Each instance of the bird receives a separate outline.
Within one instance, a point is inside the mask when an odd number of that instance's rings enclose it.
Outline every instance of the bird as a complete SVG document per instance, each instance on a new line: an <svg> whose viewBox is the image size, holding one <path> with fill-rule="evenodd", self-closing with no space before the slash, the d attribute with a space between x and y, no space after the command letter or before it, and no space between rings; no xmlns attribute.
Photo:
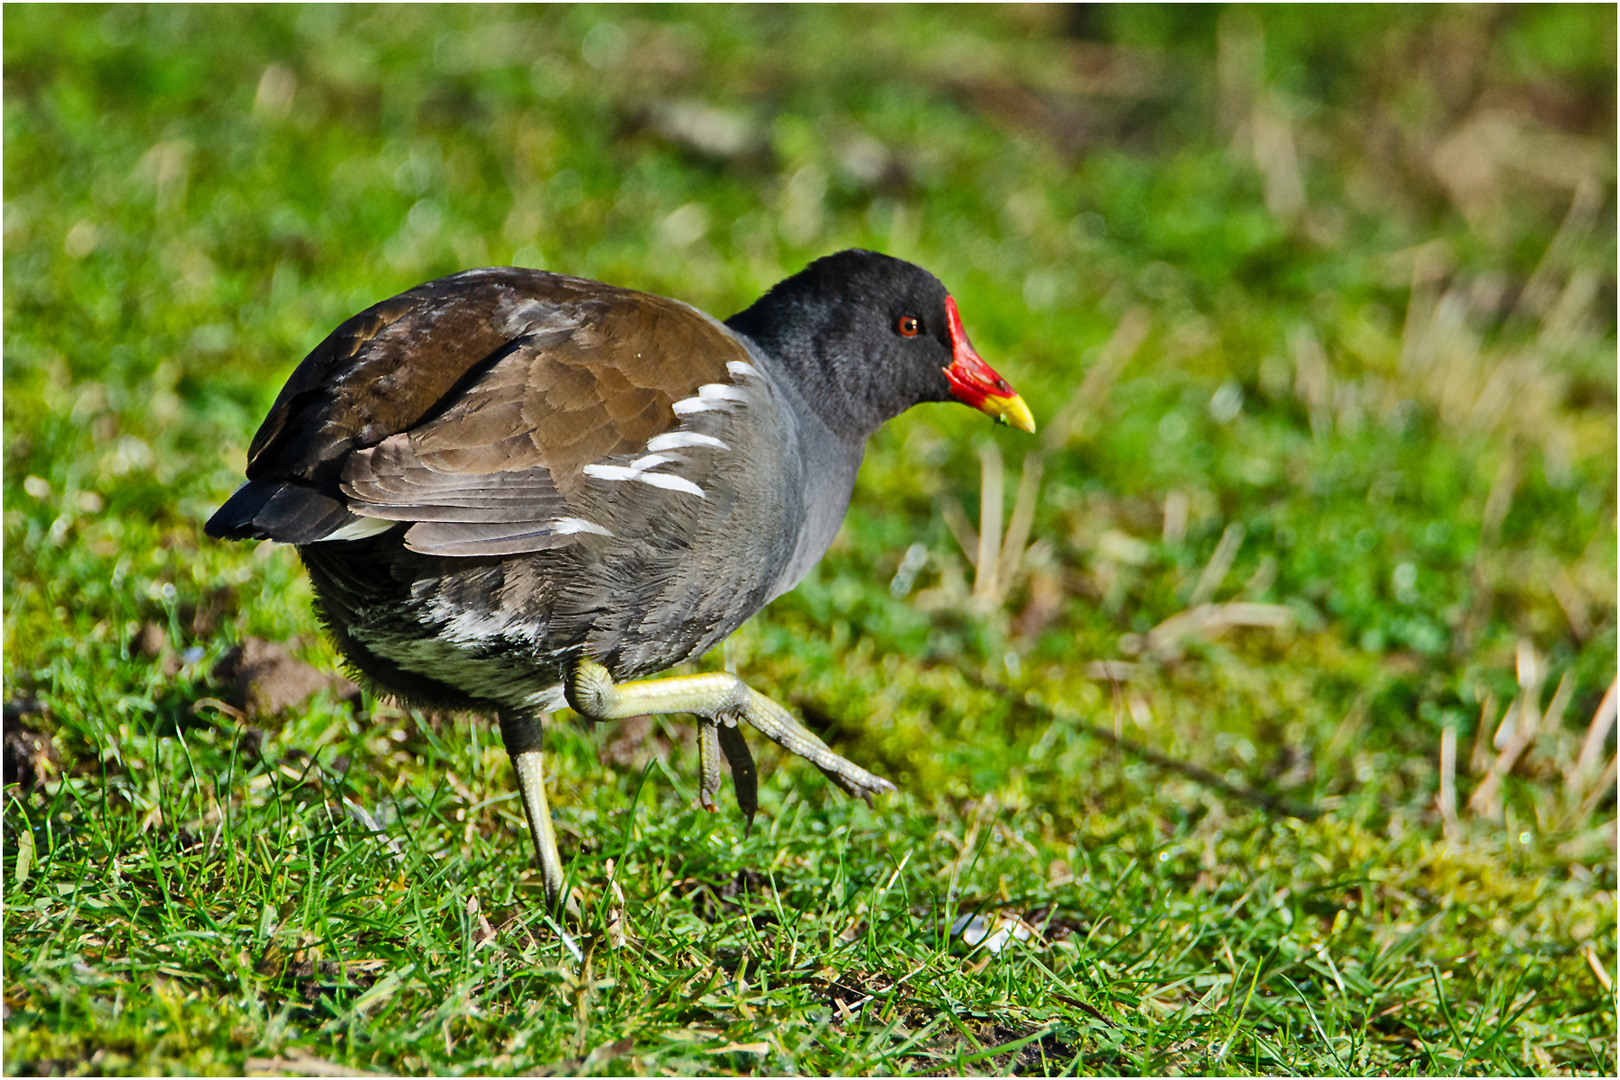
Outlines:
<svg viewBox="0 0 1620 1080"><path fill-rule="evenodd" d="M730 672L656 676L704 653L803 577L827 550L845 517L867 440L884 422L921 403L958 401L1031 434L1036 426L1027 404L972 346L953 298L931 272L887 254L852 248L817 259L723 322L679 300L537 269L492 266L443 276L375 304L339 325L291 373L249 446L245 481L204 525L211 538L271 540L294 545L311 579L317 614L345 662L370 688L411 706L493 713L513 765L549 907L563 903L565 879L547 800L542 735L552 713L566 704L591 722L684 713L698 719L699 803L714 811L723 750L739 805L751 825L757 806L757 775L742 726L810 761L844 792L869 800L895 785L837 754L780 705Z"/></svg>

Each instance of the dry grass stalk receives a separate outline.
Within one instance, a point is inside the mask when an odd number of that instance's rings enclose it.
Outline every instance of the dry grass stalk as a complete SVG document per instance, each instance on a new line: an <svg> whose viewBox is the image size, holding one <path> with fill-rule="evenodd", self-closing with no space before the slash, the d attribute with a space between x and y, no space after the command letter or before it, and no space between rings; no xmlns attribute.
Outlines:
<svg viewBox="0 0 1620 1080"><path fill-rule="evenodd" d="M1429 156L1432 171L1466 218L1475 226L1491 230L1514 195L1526 185L1544 188L1579 189L1583 184L1596 183L1613 172L1612 157L1597 140L1561 132L1522 111L1483 100L1435 146Z"/></svg>
<svg viewBox="0 0 1620 1080"><path fill-rule="evenodd" d="M1455 778L1456 762L1457 733L1454 725L1448 724L1443 728L1440 751L1440 775L1437 802L1447 835L1454 837L1459 829Z"/></svg>
<svg viewBox="0 0 1620 1080"><path fill-rule="evenodd" d="M1301 322L1288 331L1289 349L1295 365L1295 392L1307 405L1313 437L1320 442L1331 434L1332 423L1330 407L1334 397L1334 383L1328 358L1311 324Z"/></svg>
<svg viewBox="0 0 1620 1080"><path fill-rule="evenodd" d="M244 1066L245 1075L253 1076L299 1075L322 1077L362 1077L381 1076L385 1074L357 1069L327 1061L298 1048L291 1048L284 1057L249 1057Z"/></svg>
<svg viewBox="0 0 1620 1080"><path fill-rule="evenodd" d="M1577 346L1583 335L1597 332L1588 328L1588 318L1602 285L1602 276L1594 268L1584 267L1572 272L1565 287L1545 320L1537 341L1540 353L1561 354Z"/></svg>
<svg viewBox="0 0 1620 1080"><path fill-rule="evenodd" d="M1222 128L1234 133L1234 148L1242 149L1252 136L1245 126L1252 118L1253 104L1264 82L1264 30L1255 13L1243 8L1228 8L1223 10L1217 22L1216 61L1217 107Z"/></svg>
<svg viewBox="0 0 1620 1080"><path fill-rule="evenodd" d="M360 824L380 840L389 851L391 859L398 864L406 861L406 855L398 841L389 835L382 825L361 805L344 796L343 803L344 810L350 818Z"/></svg>
<svg viewBox="0 0 1620 1080"><path fill-rule="evenodd" d="M1084 432L1089 419L1100 407L1112 385L1127 364L1140 349L1151 327L1151 317L1146 307L1138 305L1128 309L1123 315L1112 336L1102 349L1098 358L1067 403L1055 414L1042 435L1041 448L1048 452L1061 449L1074 437Z"/></svg>
<svg viewBox="0 0 1620 1080"><path fill-rule="evenodd" d="M1168 545L1178 545L1184 540L1189 516L1191 499L1182 491L1171 491L1166 493L1164 502L1162 540Z"/></svg>
<svg viewBox="0 0 1620 1080"><path fill-rule="evenodd" d="M1606 741L1616 722L1616 683L1612 682L1589 724L1583 743L1568 782L1571 789L1581 794L1583 800L1593 789L1593 782L1597 776Z"/></svg>
<svg viewBox="0 0 1620 1080"><path fill-rule="evenodd" d="M1561 731L1564 715L1573 697L1575 686L1574 671L1567 671L1561 678L1550 703L1544 712L1538 725L1540 732L1550 734Z"/></svg>
<svg viewBox="0 0 1620 1080"><path fill-rule="evenodd" d="M1594 975L1602 986L1605 993L1613 993L1613 981L1611 975L1597 955L1594 946L1589 942L1581 951Z"/></svg>
<svg viewBox="0 0 1620 1080"><path fill-rule="evenodd" d="M1246 530L1241 523L1234 522L1228 525L1200 576L1187 603L1188 609L1196 608L1209 602L1223 583L1241 546Z"/></svg>
<svg viewBox="0 0 1620 1080"><path fill-rule="evenodd" d="M981 474L980 523L978 533L974 597L982 603L987 602L997 595L997 586L1002 530L1003 496L1003 460L998 443L990 441L980 447Z"/></svg>
<svg viewBox="0 0 1620 1080"><path fill-rule="evenodd" d="M940 508L945 524L975 571L972 598L982 610L999 605L1016 582L1031 547L1029 539L1038 502L1043 459L1039 451L1028 454L1024 460L1012 514L1004 531L1002 525L1004 494L1004 465L999 446L987 442L981 449L980 527L975 528L957 499L941 499Z"/></svg>
<svg viewBox="0 0 1620 1080"><path fill-rule="evenodd" d="M1541 726L1540 693L1546 674L1546 664L1529 641L1520 641L1517 653L1518 677L1521 691L1505 717L1498 733L1499 753L1469 801L1470 810L1481 816L1496 818L1501 812L1500 786L1526 749L1533 743ZM1572 681L1572 674L1566 673L1554 701L1565 692L1563 684Z"/></svg>
<svg viewBox="0 0 1620 1080"><path fill-rule="evenodd" d="M1483 281L1453 281L1446 287L1448 257L1443 247L1429 245L1414 251L1411 290L1401 341L1399 372L1384 392L1387 407L1408 398L1431 404L1448 427L1507 436L1520 443L1542 442L1562 428L1561 419L1567 374L1547 360L1549 355L1567 350L1592 333L1588 325L1598 285L1591 271L1565 269L1566 257L1553 250L1560 243L1556 239L1542 262L1546 272L1538 289L1548 293L1548 300L1520 300L1544 319L1533 348L1487 349L1480 328L1498 321L1501 290ZM1555 270L1561 284L1553 285Z"/></svg>
<svg viewBox="0 0 1620 1080"><path fill-rule="evenodd" d="M1341 760L1352 743L1363 730L1368 716L1368 696L1364 691L1359 694L1337 726L1322 756L1324 767L1334 766Z"/></svg>
<svg viewBox="0 0 1620 1080"><path fill-rule="evenodd" d="M1250 599L1256 599L1262 596L1270 589L1277 579L1279 564L1275 556L1268 554L1262 557L1254 573L1242 586L1242 595Z"/></svg>
<svg viewBox="0 0 1620 1080"><path fill-rule="evenodd" d="M1539 699L1537 692L1545 680L1547 669L1546 659L1537 652L1532 642L1521 638L1517 644L1515 656L1516 674L1521 690L1521 694L1532 699L1531 707L1535 708Z"/></svg>
<svg viewBox="0 0 1620 1080"><path fill-rule="evenodd" d="M1292 118L1285 101L1276 92L1262 92L1255 100L1251 118L1254 162L1262 177L1264 202L1269 212L1282 223L1291 224L1297 221L1306 208L1305 193L1294 136Z"/></svg>
<svg viewBox="0 0 1620 1080"><path fill-rule="evenodd" d="M465 908L466 913L475 923L472 935L473 944L475 949L481 948L496 940L497 935L495 930L481 910L481 906L476 895L469 896Z"/></svg>
<svg viewBox="0 0 1620 1080"><path fill-rule="evenodd" d="M1198 639L1209 640L1234 627L1284 629L1292 622L1292 612L1286 606L1251 602L1231 602L1219 604L1203 604L1178 613L1160 623L1141 639L1122 639L1122 647L1135 643L1137 651L1143 651L1162 661L1174 661L1182 656L1188 643Z"/></svg>
<svg viewBox="0 0 1620 1080"><path fill-rule="evenodd" d="M1550 579L1551 591L1562 609L1577 640L1584 644L1591 636L1594 630L1585 597L1565 569L1559 568Z"/></svg>
<svg viewBox="0 0 1620 1080"><path fill-rule="evenodd" d="M940 504L941 515L948 529L971 565L977 568L978 562L979 535L956 498L944 498Z"/></svg>
<svg viewBox="0 0 1620 1080"><path fill-rule="evenodd" d="M1520 698L1515 698L1509 705L1496 729L1491 741L1491 746L1498 754L1510 744L1519 729L1521 704Z"/></svg>
<svg viewBox="0 0 1620 1080"><path fill-rule="evenodd" d="M1555 281L1567 272L1571 255L1594 226L1604 203L1602 188L1593 178L1582 178L1575 186L1568 211L1540 261L1521 291L1513 312L1513 319L1541 318L1552 308L1560 291Z"/></svg>
<svg viewBox="0 0 1620 1080"><path fill-rule="evenodd" d="M998 576L1003 596L1013 583L1024 562L1038 502L1040 482L1043 470L1043 456L1038 452L1031 452L1024 457L1013 510L1001 548Z"/></svg>
<svg viewBox="0 0 1620 1080"><path fill-rule="evenodd" d="M1470 758L1469 769L1472 775L1483 775L1489 768L1493 759L1490 752L1491 733L1495 727L1496 712L1498 703L1494 694L1488 694L1481 707L1480 717L1476 729L1476 734Z"/></svg>
<svg viewBox="0 0 1620 1080"><path fill-rule="evenodd" d="M1444 243L1437 239L1412 250L1411 285L1402 333L1399 367L1403 374L1417 370L1424 360L1423 348L1435 316L1438 286L1450 269L1451 257Z"/></svg>
<svg viewBox="0 0 1620 1080"><path fill-rule="evenodd" d="M1141 665L1122 660L1102 660L1089 662L1084 669L1087 677L1097 681L1116 682L1127 682L1141 672Z"/></svg>
<svg viewBox="0 0 1620 1080"><path fill-rule="evenodd" d="M615 949L624 947L628 938L625 923L625 898L621 888L616 879L616 862L611 858L606 861L605 867L610 895L607 917L606 934L610 947Z"/></svg>
<svg viewBox="0 0 1620 1080"><path fill-rule="evenodd" d="M1589 817L1603 799L1612 795L1617 777L1615 756L1611 756L1602 772L1590 787L1579 808L1579 816L1583 819ZM1612 839L1613 822L1611 820L1609 834Z"/></svg>

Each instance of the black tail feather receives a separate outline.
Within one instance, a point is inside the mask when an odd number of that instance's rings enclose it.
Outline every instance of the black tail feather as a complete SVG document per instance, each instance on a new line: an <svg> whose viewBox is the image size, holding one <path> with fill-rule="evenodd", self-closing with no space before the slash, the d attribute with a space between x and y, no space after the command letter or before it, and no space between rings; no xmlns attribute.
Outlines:
<svg viewBox="0 0 1620 1080"><path fill-rule="evenodd" d="M285 481L250 481L237 490L206 523L205 532L210 536L223 539L269 539L292 544L307 544L322 540L355 518L338 499L297 482Z"/></svg>

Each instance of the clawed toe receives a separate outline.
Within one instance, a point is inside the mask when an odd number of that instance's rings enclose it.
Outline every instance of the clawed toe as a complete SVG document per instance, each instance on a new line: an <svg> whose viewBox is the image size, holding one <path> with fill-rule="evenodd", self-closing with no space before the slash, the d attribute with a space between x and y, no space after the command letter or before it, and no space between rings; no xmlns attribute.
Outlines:
<svg viewBox="0 0 1620 1080"><path fill-rule="evenodd" d="M873 796L891 793L897 790L894 784L840 758L837 765L829 767L818 762L817 767L846 794L865 800L870 806Z"/></svg>

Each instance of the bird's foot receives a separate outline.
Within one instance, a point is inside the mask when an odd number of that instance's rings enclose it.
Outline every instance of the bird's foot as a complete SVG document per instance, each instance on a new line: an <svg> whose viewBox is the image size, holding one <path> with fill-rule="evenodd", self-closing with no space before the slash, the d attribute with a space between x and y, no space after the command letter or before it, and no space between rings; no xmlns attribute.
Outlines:
<svg viewBox="0 0 1620 1080"><path fill-rule="evenodd" d="M699 717L700 803L711 807L720 785L719 751L722 746L731 766L739 804L750 821L757 806L757 778L754 765L738 726L743 721L793 754L806 758L846 793L870 801L873 796L895 791L893 784L838 755L779 704L747 686L734 674L719 672L617 684L603 665L582 657L565 684L569 704L591 720L617 720L637 714L691 713Z"/></svg>

